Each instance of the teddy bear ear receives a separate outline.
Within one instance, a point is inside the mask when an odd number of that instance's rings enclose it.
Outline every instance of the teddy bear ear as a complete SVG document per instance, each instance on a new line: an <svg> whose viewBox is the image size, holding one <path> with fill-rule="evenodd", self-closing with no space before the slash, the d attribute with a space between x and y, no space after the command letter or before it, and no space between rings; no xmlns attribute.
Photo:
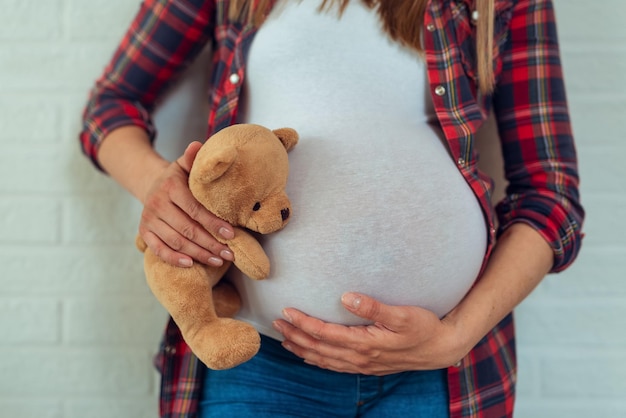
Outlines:
<svg viewBox="0 0 626 418"><path fill-rule="evenodd" d="M299 137L298 133L294 129L290 128L280 128L272 131L279 139L282 143L288 152L297 144Z"/></svg>
<svg viewBox="0 0 626 418"><path fill-rule="evenodd" d="M200 162L201 166L201 172L200 177L207 183L214 181L224 175L235 161L237 157L237 150L233 147L229 147L227 148L222 148L208 155L204 160Z"/></svg>

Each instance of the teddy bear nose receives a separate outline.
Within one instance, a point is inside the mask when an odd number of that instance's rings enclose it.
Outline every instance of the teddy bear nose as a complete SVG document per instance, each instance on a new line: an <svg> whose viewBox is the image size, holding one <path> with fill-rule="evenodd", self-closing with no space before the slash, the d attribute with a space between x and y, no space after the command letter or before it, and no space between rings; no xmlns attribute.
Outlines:
<svg viewBox="0 0 626 418"><path fill-rule="evenodd" d="M285 208L281 210L281 217L283 221L287 220L288 219L290 214L290 210L287 208Z"/></svg>

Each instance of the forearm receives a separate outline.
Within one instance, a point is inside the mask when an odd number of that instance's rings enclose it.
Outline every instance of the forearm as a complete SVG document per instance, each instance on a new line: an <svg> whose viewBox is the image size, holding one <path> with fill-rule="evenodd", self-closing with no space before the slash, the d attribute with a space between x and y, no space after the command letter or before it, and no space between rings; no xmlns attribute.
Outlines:
<svg viewBox="0 0 626 418"><path fill-rule="evenodd" d="M445 317L444 321L454 324L459 331L466 350L470 349L522 301L530 294L550 270L553 263L553 251L546 241L531 227L522 223L516 223L507 229L499 239L481 278L459 305Z"/></svg>
<svg viewBox="0 0 626 418"><path fill-rule="evenodd" d="M153 148L145 131L135 126L125 126L114 130L104 139L100 147L97 158L99 163L106 172L123 187L143 203L147 191L154 180L170 163L159 155Z"/></svg>

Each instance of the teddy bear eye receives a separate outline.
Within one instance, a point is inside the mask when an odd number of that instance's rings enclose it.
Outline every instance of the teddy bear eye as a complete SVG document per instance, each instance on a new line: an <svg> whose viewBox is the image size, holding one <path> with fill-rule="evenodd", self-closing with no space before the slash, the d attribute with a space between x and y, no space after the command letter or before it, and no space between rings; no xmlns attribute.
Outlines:
<svg viewBox="0 0 626 418"><path fill-rule="evenodd" d="M261 206L260 202L256 202L254 206L253 207L253 211L258 211L261 207Z"/></svg>

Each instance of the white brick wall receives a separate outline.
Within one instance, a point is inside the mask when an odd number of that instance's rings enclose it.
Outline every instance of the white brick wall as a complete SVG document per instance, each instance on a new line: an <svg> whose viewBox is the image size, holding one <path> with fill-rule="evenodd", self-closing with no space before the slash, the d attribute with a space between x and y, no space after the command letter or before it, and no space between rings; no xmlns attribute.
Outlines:
<svg viewBox="0 0 626 418"><path fill-rule="evenodd" d="M155 416L157 379L150 362L166 317L144 284L140 255L132 246L140 207L108 179L96 173L80 155L76 137L85 96L137 8L140 0L0 0L0 249L0 416L23 418L138 418ZM548 278L518 310L520 373L517 417L626 417L626 286L624 282L626 263L626 166L621 162L626 152L621 123L626 113L626 89L622 80L626 69L626 3L622 0L606 0L595 6L587 0L556 0L570 102L580 156L583 198L588 212L585 246L578 262L567 272ZM193 117L198 97L189 93L202 91L199 66L160 111L161 138L183 138L166 146L165 139L158 145L169 157L181 152L183 141L203 136L202 120Z"/></svg>

